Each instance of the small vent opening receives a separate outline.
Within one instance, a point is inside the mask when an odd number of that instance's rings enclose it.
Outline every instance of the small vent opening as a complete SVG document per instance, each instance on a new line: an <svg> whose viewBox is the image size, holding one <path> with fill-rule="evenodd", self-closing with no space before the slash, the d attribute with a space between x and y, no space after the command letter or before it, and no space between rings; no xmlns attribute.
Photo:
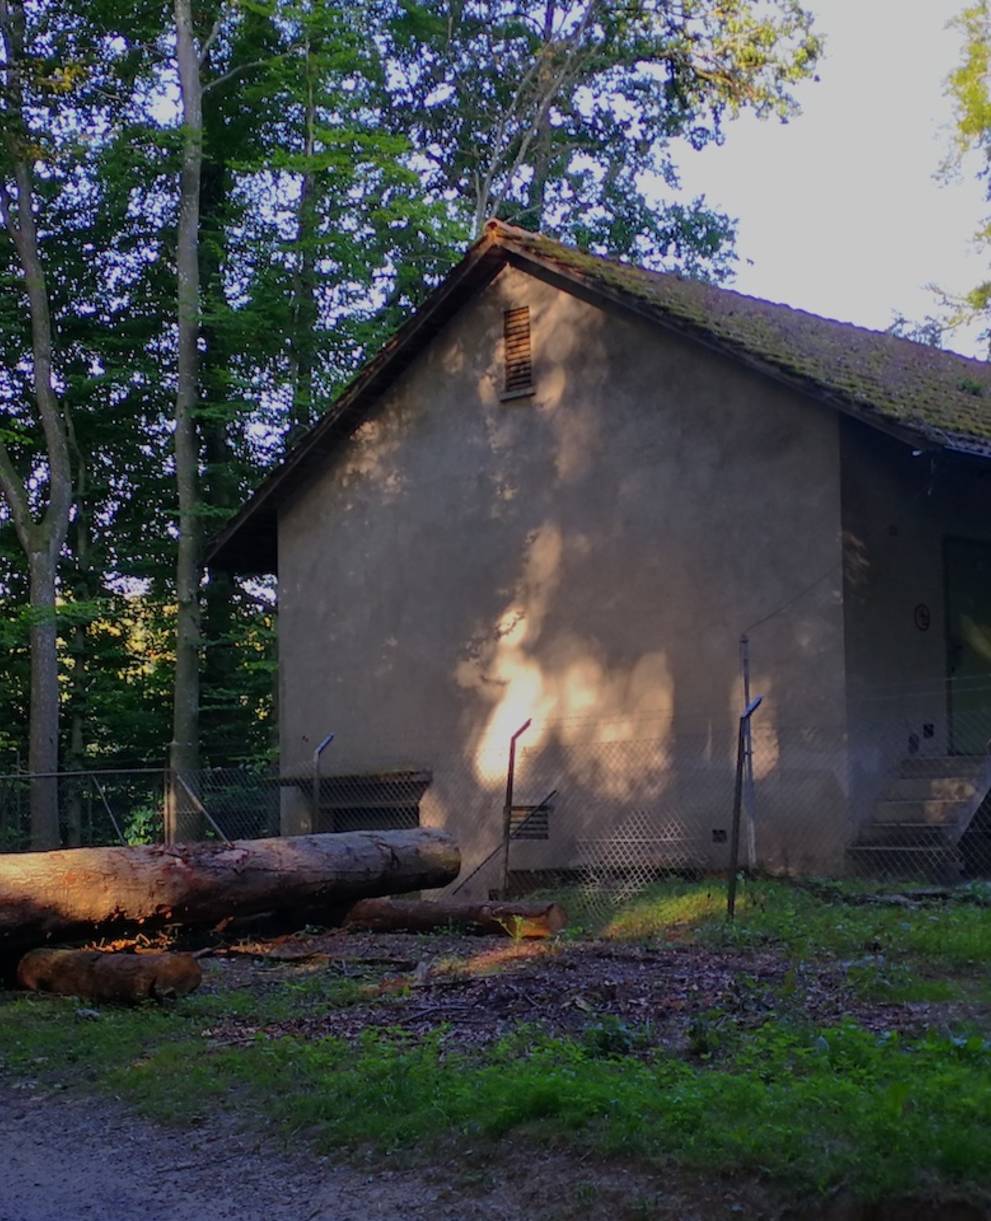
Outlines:
<svg viewBox="0 0 991 1221"><path fill-rule="evenodd" d="M549 838L549 814L553 807L546 801L539 805L514 805L511 810L510 825L510 837L514 839L526 839L545 840Z"/></svg>
<svg viewBox="0 0 991 1221"><path fill-rule="evenodd" d="M522 394L532 391L532 369L530 319L530 308L525 306L506 310L504 314L504 344L505 378L504 390L506 395Z"/></svg>

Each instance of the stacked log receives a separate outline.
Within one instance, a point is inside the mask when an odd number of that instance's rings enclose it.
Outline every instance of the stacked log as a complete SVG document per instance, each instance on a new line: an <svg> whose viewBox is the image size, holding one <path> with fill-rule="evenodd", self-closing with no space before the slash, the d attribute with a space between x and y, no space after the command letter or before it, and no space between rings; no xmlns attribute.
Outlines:
<svg viewBox="0 0 991 1221"><path fill-rule="evenodd" d="M210 928L227 918L276 911L320 919L364 897L442 887L457 878L461 856L453 839L441 831L420 828L406 830L328 834L215 843L188 843L166 846L87 848L0 856L0 953L7 954L57 940L81 939L179 925L190 928Z"/></svg>
<svg viewBox="0 0 991 1221"><path fill-rule="evenodd" d="M202 971L195 956L185 953L156 953L126 954L67 949L34 949L21 958L17 970L17 982L22 988L99 1001L132 1003L148 1000L161 1000L187 995L198 987L202 979Z"/></svg>
<svg viewBox="0 0 991 1221"><path fill-rule="evenodd" d="M553 902L476 902L452 900L424 901L388 898L369 898L356 903L347 914L346 923L349 928L373 931L406 932L431 932L446 928L476 934L506 935L514 938L539 939L552 936L565 926L567 919L563 907Z"/></svg>

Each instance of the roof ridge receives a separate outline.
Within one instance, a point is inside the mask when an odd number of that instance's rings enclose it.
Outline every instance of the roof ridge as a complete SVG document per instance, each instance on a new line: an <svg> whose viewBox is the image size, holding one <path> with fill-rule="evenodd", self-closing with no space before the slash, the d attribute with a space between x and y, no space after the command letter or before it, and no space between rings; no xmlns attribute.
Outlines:
<svg viewBox="0 0 991 1221"><path fill-rule="evenodd" d="M980 368L988 368L989 361L947 348L936 347L890 331L868 326L850 319L817 312L806 307L746 292L738 288L688 276L676 271L666 271L645 266L628 259L586 250L539 231L525 229L493 217L485 224L485 232L497 241L507 240L514 244L536 239L550 247L558 247L563 252L600 263L608 267L663 281L700 285L712 291L735 297L745 302L802 315L808 318L839 327L846 327L896 343L907 344L927 352L972 364Z"/></svg>
<svg viewBox="0 0 991 1221"><path fill-rule="evenodd" d="M667 328L783 383L919 448L942 449L991 461L991 363L956 353L725 288L581 250L498 220L490 220L456 267L368 362L214 539L207 560L245 572L273 570L277 508L291 483L319 465L375 399L470 296L482 290L513 256L528 274L549 276L563 291L584 291L593 302L634 312L649 325Z"/></svg>

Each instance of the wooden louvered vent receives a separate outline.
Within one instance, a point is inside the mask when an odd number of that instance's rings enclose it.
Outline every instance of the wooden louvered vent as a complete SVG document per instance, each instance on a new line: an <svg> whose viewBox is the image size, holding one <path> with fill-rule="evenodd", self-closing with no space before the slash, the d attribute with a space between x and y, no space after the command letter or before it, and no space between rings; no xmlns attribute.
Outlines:
<svg viewBox="0 0 991 1221"><path fill-rule="evenodd" d="M530 311L528 306L505 310L504 318L505 394L510 395L526 393L532 391L532 370L530 320Z"/></svg>

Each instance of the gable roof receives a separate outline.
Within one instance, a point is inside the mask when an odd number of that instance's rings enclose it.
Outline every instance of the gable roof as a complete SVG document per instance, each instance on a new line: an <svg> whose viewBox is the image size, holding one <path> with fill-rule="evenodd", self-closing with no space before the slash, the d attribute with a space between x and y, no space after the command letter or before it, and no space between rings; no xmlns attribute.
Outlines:
<svg viewBox="0 0 991 1221"><path fill-rule="evenodd" d="M489 221L485 232L417 312L400 328L267 478L209 547L207 563L241 572L275 571L276 510L286 495L348 435L377 396L399 375L461 305L509 263L600 305L617 307L713 348L922 449L939 449L991 459L991 364L745 295L735 291L587 253L498 221Z"/></svg>

